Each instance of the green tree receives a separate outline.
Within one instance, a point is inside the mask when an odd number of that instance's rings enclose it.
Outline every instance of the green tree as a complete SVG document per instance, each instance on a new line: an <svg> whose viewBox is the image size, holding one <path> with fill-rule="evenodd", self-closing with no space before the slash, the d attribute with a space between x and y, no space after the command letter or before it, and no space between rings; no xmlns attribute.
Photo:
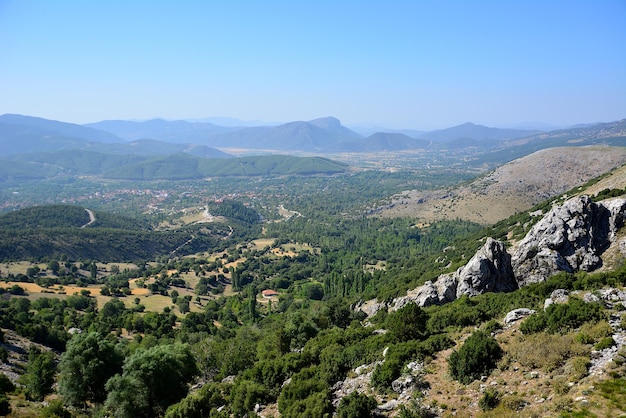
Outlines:
<svg viewBox="0 0 626 418"><path fill-rule="evenodd" d="M166 418L204 418L214 416L216 409L227 403L220 387L214 383L210 383L205 385L196 392L187 396L178 403L169 407L165 415Z"/></svg>
<svg viewBox="0 0 626 418"><path fill-rule="evenodd" d="M26 373L22 376L22 381L26 388L27 397L32 400L39 401L43 401L44 397L52 392L52 388L54 381L56 369L55 360L53 353L48 351L43 352L35 346L31 346L29 353L28 364L26 369Z"/></svg>
<svg viewBox="0 0 626 418"><path fill-rule="evenodd" d="M420 339L427 335L426 329L428 318L427 313L414 303L410 303L390 315L386 318L386 327L396 340L407 341L416 339Z"/></svg>
<svg viewBox="0 0 626 418"><path fill-rule="evenodd" d="M34 278L40 271L39 267L37 266L31 266L33 267L28 267L26 271L26 275L30 278Z"/></svg>
<svg viewBox="0 0 626 418"><path fill-rule="evenodd" d="M502 358L503 351L495 339L491 337L482 331L475 331L464 343L458 351L454 351L450 356L448 361L449 365L449 370L452 377L464 384L468 384L484 375L488 375L495 367L499 359Z"/></svg>
<svg viewBox="0 0 626 418"><path fill-rule="evenodd" d="M92 279L96 279L97 275L97 266L95 261L91 263L89 267L90 275L90 276Z"/></svg>
<svg viewBox="0 0 626 418"><path fill-rule="evenodd" d="M57 260L53 260L49 262L47 267L54 275L58 275L60 271L60 265Z"/></svg>
<svg viewBox="0 0 626 418"><path fill-rule="evenodd" d="M59 366L60 376L58 391L68 405L85 407L87 402L98 403L103 403L106 399L107 394L105 388L106 382L114 375L122 370L123 357L116 349L113 343L95 331L85 334L76 334L68 343L66 352L62 356Z"/></svg>
<svg viewBox="0 0 626 418"><path fill-rule="evenodd" d="M198 372L194 359L187 345L177 343L168 345L160 345L145 349L139 349L124 361L122 374L115 375L106 383L106 388L109 393L105 404L115 417L121 418L130 417L147 417L162 416L169 406L179 401L188 394L188 385Z"/></svg>
<svg viewBox="0 0 626 418"><path fill-rule="evenodd" d="M360 394L355 391L349 395L341 399L340 403L337 410L337 418L355 418L368 417L372 415L372 410L378 405L375 399L364 394Z"/></svg>

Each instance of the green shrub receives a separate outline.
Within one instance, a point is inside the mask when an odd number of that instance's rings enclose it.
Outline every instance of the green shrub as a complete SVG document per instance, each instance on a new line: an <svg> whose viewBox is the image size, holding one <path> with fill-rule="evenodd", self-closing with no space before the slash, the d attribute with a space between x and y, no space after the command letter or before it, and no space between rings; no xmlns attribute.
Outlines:
<svg viewBox="0 0 626 418"><path fill-rule="evenodd" d="M501 403L503 407L509 410L518 412L524 409L529 402L519 396L515 395L510 395L502 398Z"/></svg>
<svg viewBox="0 0 626 418"><path fill-rule="evenodd" d="M233 410L237 416L243 416L247 413L253 410L255 405L265 403L269 400L268 391L262 384L248 380L238 381L236 386L231 391L231 402Z"/></svg>
<svg viewBox="0 0 626 418"><path fill-rule="evenodd" d="M331 414L333 410L330 389L326 382L318 378L319 368L313 367L302 369L302 370L293 376L291 382L283 388L278 399L279 410L282 417L289 418L309 418L326 416Z"/></svg>
<svg viewBox="0 0 626 418"><path fill-rule="evenodd" d="M410 303L399 310L388 315L386 319L386 326L393 338L399 341L406 341L423 338L426 334L426 324L429 316L416 303Z"/></svg>
<svg viewBox="0 0 626 418"><path fill-rule="evenodd" d="M4 373L0 373L0 394L3 394L12 392L15 390L15 386L11 381Z"/></svg>
<svg viewBox="0 0 626 418"><path fill-rule="evenodd" d="M559 395L563 395L567 394L570 390L571 388L565 376L555 376L550 382L550 386L554 391L555 393Z"/></svg>
<svg viewBox="0 0 626 418"><path fill-rule="evenodd" d="M371 384L379 390L384 390L390 387L392 382L400 376L403 365L402 361L396 357L391 358L386 358L385 361L377 366L372 375Z"/></svg>
<svg viewBox="0 0 626 418"><path fill-rule="evenodd" d="M422 360L428 356L433 356L440 351L453 346L455 344L447 335L439 334L430 337L424 341L411 341L400 343L390 347L384 362L376 367L372 376L372 385L380 390L384 390L390 387L392 382L400 376L404 365L413 360Z"/></svg>
<svg viewBox="0 0 626 418"><path fill-rule="evenodd" d="M7 416L10 412L11 414L11 408L9 400L6 396L5 394L0 393L0 416Z"/></svg>
<svg viewBox="0 0 626 418"><path fill-rule="evenodd" d="M609 336L602 339L594 346L595 351L596 350L601 350L612 347L616 344L613 338Z"/></svg>
<svg viewBox="0 0 626 418"><path fill-rule="evenodd" d="M464 384L468 384L484 375L487 375L496 367L497 363L503 356L503 351L495 339L491 337L484 332L479 330L474 332L465 342L458 351L454 351L450 356L448 361L450 374L455 379Z"/></svg>
<svg viewBox="0 0 626 418"><path fill-rule="evenodd" d="M530 334L545 331L552 333L563 332L580 327L586 323L595 323L603 319L603 313L602 306L598 303L586 303L580 299L570 298L569 302L565 304L552 304L544 312L540 312L530 316L520 324L520 330L525 334Z"/></svg>
<svg viewBox="0 0 626 418"><path fill-rule="evenodd" d="M484 392L484 393L478 403L479 407L484 411L491 410L495 408L499 405L501 399L501 395L498 391L489 389Z"/></svg>
<svg viewBox="0 0 626 418"><path fill-rule="evenodd" d="M591 364L589 357L580 356L574 358L570 361L568 365L569 367L570 377L572 381L579 381L586 376L587 376L589 368Z"/></svg>
<svg viewBox="0 0 626 418"><path fill-rule="evenodd" d="M60 399L54 399L56 400L51 400L47 406L43 408L40 416L44 418L72 418L72 414L66 409Z"/></svg>
<svg viewBox="0 0 626 418"><path fill-rule="evenodd" d="M371 416L372 410L378 405L375 399L364 394L360 394L355 391L349 395L341 399L340 403L337 409L337 418L358 418Z"/></svg>
<svg viewBox="0 0 626 418"><path fill-rule="evenodd" d="M487 334L491 334L496 332L497 331L502 329L502 325L496 320L492 319L484 324L482 328Z"/></svg>
<svg viewBox="0 0 626 418"><path fill-rule="evenodd" d="M547 327L547 318L546 314L542 312L538 312L538 313L531 315L524 320L520 325L520 331L524 334L529 334L538 333L544 331Z"/></svg>
<svg viewBox="0 0 626 418"><path fill-rule="evenodd" d="M577 343L584 344L592 344L595 342L593 338L590 335L583 332L580 332L575 335L574 339Z"/></svg>
<svg viewBox="0 0 626 418"><path fill-rule="evenodd" d="M166 412L165 418L202 418L210 416L212 411L227 403L218 384L212 383L207 383L195 393L189 395L178 403L169 407Z"/></svg>

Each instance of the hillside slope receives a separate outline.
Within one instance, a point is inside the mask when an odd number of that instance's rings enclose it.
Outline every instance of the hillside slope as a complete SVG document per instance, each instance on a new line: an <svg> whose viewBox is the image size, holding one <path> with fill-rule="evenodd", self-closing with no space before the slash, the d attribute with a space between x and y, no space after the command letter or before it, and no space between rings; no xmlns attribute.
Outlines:
<svg viewBox="0 0 626 418"><path fill-rule="evenodd" d="M441 190L432 192L416 191L408 191L399 196L394 197L392 204L380 210L381 216L412 216L428 221L443 219L463 219L485 224L493 224L517 212L525 210L544 200L562 193L626 163L626 147L597 147L567 147L542 150L504 165L485 176L477 179L469 184L450 190Z"/></svg>

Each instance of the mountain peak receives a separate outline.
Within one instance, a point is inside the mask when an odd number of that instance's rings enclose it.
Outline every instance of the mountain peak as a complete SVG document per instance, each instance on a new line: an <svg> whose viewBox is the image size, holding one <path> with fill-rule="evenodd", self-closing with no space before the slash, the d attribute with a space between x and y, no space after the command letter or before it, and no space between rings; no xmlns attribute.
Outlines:
<svg viewBox="0 0 626 418"><path fill-rule="evenodd" d="M337 128L341 126L341 124L340 120L334 117L330 116L326 117L324 117L315 119L308 122L309 123L316 126L327 129Z"/></svg>
<svg viewBox="0 0 626 418"><path fill-rule="evenodd" d="M459 128L462 127L474 127L481 126L483 125L478 125L471 122L465 122L465 123L455 126Z"/></svg>

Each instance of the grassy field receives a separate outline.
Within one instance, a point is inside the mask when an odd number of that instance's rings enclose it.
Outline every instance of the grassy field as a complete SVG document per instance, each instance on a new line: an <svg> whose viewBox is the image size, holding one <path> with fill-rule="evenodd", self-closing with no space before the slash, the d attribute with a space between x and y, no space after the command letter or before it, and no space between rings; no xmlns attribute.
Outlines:
<svg viewBox="0 0 626 418"><path fill-rule="evenodd" d="M114 297L100 294L102 285L91 285L84 287L72 285L52 285L45 288L34 283L10 281L7 276L12 275L25 274L28 269L35 266L39 268L42 276L51 275L47 268L47 263L33 263L26 261L6 263L0 265L0 287L7 289L15 285L22 287L26 293L24 297L34 300L46 297L53 298L65 298L71 295L78 295L87 292L89 296L95 298L99 309ZM173 302L170 296L152 293L145 287L154 282L155 277L146 279L140 278L129 279L131 294L120 298L128 308L135 306L137 302L145 306L145 312L162 312L165 308L169 308L180 317L184 316ZM172 275L176 274L185 281L187 287L171 287L169 292L176 290L180 297L191 296L191 302L189 306L191 312L202 312L202 302L216 297L236 295L231 284L226 284L223 294L204 296L200 299L200 303L195 303L198 299L194 291L201 278L192 271L182 272L171 270L166 273ZM291 243L272 248L271 252L275 257L295 256L301 252L316 252L316 249L305 243ZM103 277L110 274L114 271L121 271L138 269L135 264L127 263L97 263L98 277ZM260 250L273 245L275 239L259 239L248 244L247 248ZM230 269L246 261L244 257L225 264L221 270L227 282L231 279ZM197 254L189 257L205 257L211 261L223 258L224 253L216 254ZM259 295L257 301L263 305L268 305L270 301ZM90 274L85 271L80 272L85 275Z"/></svg>
<svg viewBox="0 0 626 418"><path fill-rule="evenodd" d="M65 298L71 295L77 295L84 291L89 292L91 297L95 298L97 302L97 306L100 308L114 297L106 296L100 294L101 285L95 285L84 287L69 285L64 286L60 285L54 285L47 288L44 288L34 283L30 283L9 281L0 282L0 287L7 289L17 285L24 289L26 293L25 297L34 300L42 298ZM179 316L184 316L177 309L172 301L171 297L157 294L152 294L147 288L136 287L136 279L130 281L131 287L131 295L120 298L125 304L129 308L135 305L135 298L140 298L140 304L145 305L145 310L151 312L162 312L165 307L169 307ZM193 288L186 289L182 288L175 288L178 292L180 296L190 295L194 298ZM203 309L194 303L190 303L190 311L194 312L198 312Z"/></svg>

